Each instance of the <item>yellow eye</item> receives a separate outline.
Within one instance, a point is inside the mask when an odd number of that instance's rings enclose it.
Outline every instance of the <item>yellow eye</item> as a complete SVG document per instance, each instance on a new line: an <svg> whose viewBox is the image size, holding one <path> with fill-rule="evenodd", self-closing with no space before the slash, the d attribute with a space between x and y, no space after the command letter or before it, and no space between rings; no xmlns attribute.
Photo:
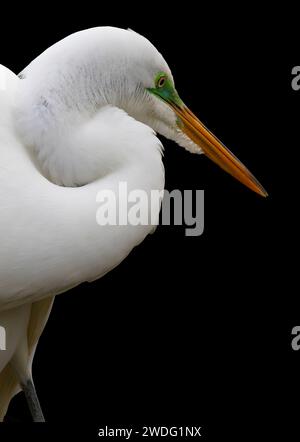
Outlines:
<svg viewBox="0 0 300 442"><path fill-rule="evenodd" d="M157 84L157 88L162 88L165 84L166 80L166 76L162 76L158 79Z"/></svg>

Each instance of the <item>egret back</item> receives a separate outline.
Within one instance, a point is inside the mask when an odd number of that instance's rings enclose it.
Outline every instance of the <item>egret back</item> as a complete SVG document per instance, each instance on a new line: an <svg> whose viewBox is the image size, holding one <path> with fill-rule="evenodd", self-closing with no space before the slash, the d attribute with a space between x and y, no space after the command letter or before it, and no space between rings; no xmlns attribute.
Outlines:
<svg viewBox="0 0 300 442"><path fill-rule="evenodd" d="M0 64L0 129L2 134L4 128L8 129L12 125L12 120L11 112L14 100L14 95L19 81L20 81L18 77L12 72L4 66Z"/></svg>
<svg viewBox="0 0 300 442"><path fill-rule="evenodd" d="M37 344L49 316L54 298L49 297L32 304L23 304L18 307L0 312L0 324L6 328L6 351L1 352L0 367L0 421L3 420L12 397L20 391L19 379L14 368L10 362L18 350L18 346L23 338L28 349L27 359L23 362L27 373L31 374L31 367ZM0 65L0 182L2 190L6 195L5 199L1 193L0 206L0 212L3 220L4 211L9 209L6 197L12 200L15 192L15 200L18 187L22 185L22 180L26 180L26 171L31 173L33 166L15 132L13 114L16 93L19 85L20 79L4 66ZM11 223L7 226L7 230L1 228L1 235L8 236L13 233L12 225L15 220L11 219ZM0 265L3 269L6 253L2 251L0 255ZM0 299L5 294L0 292ZM0 243L3 244L3 236ZM19 253L16 248L15 253Z"/></svg>

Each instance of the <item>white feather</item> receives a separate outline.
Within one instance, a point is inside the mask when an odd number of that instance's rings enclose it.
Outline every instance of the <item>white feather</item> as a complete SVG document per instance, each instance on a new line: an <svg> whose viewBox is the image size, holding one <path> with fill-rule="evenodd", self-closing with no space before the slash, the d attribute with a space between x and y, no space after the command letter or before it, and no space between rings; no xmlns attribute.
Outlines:
<svg viewBox="0 0 300 442"><path fill-rule="evenodd" d="M155 130L191 150L195 148L194 144L177 129L175 114L168 106L146 91L153 86L156 73L164 70L172 80L171 72L162 56L148 40L136 33L114 28L94 28L70 36L48 49L29 65L19 77L0 65L0 77L4 78L5 90L0 91L0 225L1 239L0 262L0 320L6 318L9 308L12 318L17 318L25 305L22 320L17 319L16 332L6 358L0 351L0 370L2 361L2 381L6 379L9 386L0 407L0 415L4 413L21 377L31 372L31 364L38 338L47 319L52 299L41 304L33 304L45 298L59 294L82 282L95 280L117 265L153 230L153 226L99 226L96 222L96 197L100 189L113 190L117 196L119 182L126 181L129 190L142 189L149 194L152 189L162 190L164 186L164 171L161 158L162 146L155 134ZM36 330L29 329L34 338L27 342L26 324L39 324ZM29 348L24 352L24 341ZM28 308L32 309L28 320Z"/></svg>

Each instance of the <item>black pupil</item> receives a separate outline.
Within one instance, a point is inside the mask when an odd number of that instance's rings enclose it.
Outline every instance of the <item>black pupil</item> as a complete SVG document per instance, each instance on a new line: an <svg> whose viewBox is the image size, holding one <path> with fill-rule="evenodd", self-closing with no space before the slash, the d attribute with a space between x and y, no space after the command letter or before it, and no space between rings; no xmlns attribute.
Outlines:
<svg viewBox="0 0 300 442"><path fill-rule="evenodd" d="M159 81L159 87L162 87L163 86L165 82L165 78L163 76Z"/></svg>

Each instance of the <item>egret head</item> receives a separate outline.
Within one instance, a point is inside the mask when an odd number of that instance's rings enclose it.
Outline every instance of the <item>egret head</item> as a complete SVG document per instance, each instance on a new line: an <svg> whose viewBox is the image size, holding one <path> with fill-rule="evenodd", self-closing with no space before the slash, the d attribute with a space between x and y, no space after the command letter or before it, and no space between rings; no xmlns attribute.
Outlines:
<svg viewBox="0 0 300 442"><path fill-rule="evenodd" d="M219 139L208 130L205 126L189 109L181 99L175 87L173 77L167 64L163 58L152 45L152 51L146 51L141 57L140 64L144 60L144 71L139 68L138 72L143 74L138 81L137 91L141 87L142 105L137 104L138 99L134 98L134 106L130 107L129 112L142 121L151 126L154 130L177 143L193 153L203 153L224 170L252 190L262 196L267 196L267 193L263 187L245 166L238 160L234 154L227 149Z"/></svg>
<svg viewBox="0 0 300 442"><path fill-rule="evenodd" d="M122 65L127 65L125 74L126 82L126 89L128 93L125 97L123 102L119 103L129 114L153 128L158 133L174 141L193 153L203 153L224 170L255 192L263 196L267 196L267 192L245 166L205 127L183 102L177 93L171 71L163 57L151 43L144 37L132 31L127 31L127 35L122 34L122 39L127 41L127 48L122 50L121 58L125 56Z"/></svg>
<svg viewBox="0 0 300 442"><path fill-rule="evenodd" d="M197 118L182 101L177 93L171 71L163 57L150 41L135 32L111 27L101 27L75 33L51 47L33 61L21 74L26 86L20 96L20 110L19 125L28 145L37 146L38 151L47 144L51 149L42 148L43 158L49 159L49 156L43 154L51 151L54 165L62 165L63 170L71 169L68 165L68 157L63 161L62 152L72 151L72 160L73 164L77 161L80 170L96 169L88 178L99 176L94 164L98 164L95 160L96 154L99 163L103 164L102 152L98 152L98 143L85 160L93 159L92 166L84 168L84 160L76 160L75 155L76 149L70 145L68 149L57 149L60 144L58 137L69 129L69 133L73 134L72 126L80 127L80 122L85 122L86 117L91 117L102 108L109 105L121 108L138 121L146 124L158 133L173 141L194 153L204 153L223 169L255 192L263 196L267 195L266 191L248 170ZM55 180L55 182L72 183L74 179L68 180ZM75 181L82 183L90 181L82 178ZM67 145L64 137L62 145ZM111 148L107 154L112 155Z"/></svg>

